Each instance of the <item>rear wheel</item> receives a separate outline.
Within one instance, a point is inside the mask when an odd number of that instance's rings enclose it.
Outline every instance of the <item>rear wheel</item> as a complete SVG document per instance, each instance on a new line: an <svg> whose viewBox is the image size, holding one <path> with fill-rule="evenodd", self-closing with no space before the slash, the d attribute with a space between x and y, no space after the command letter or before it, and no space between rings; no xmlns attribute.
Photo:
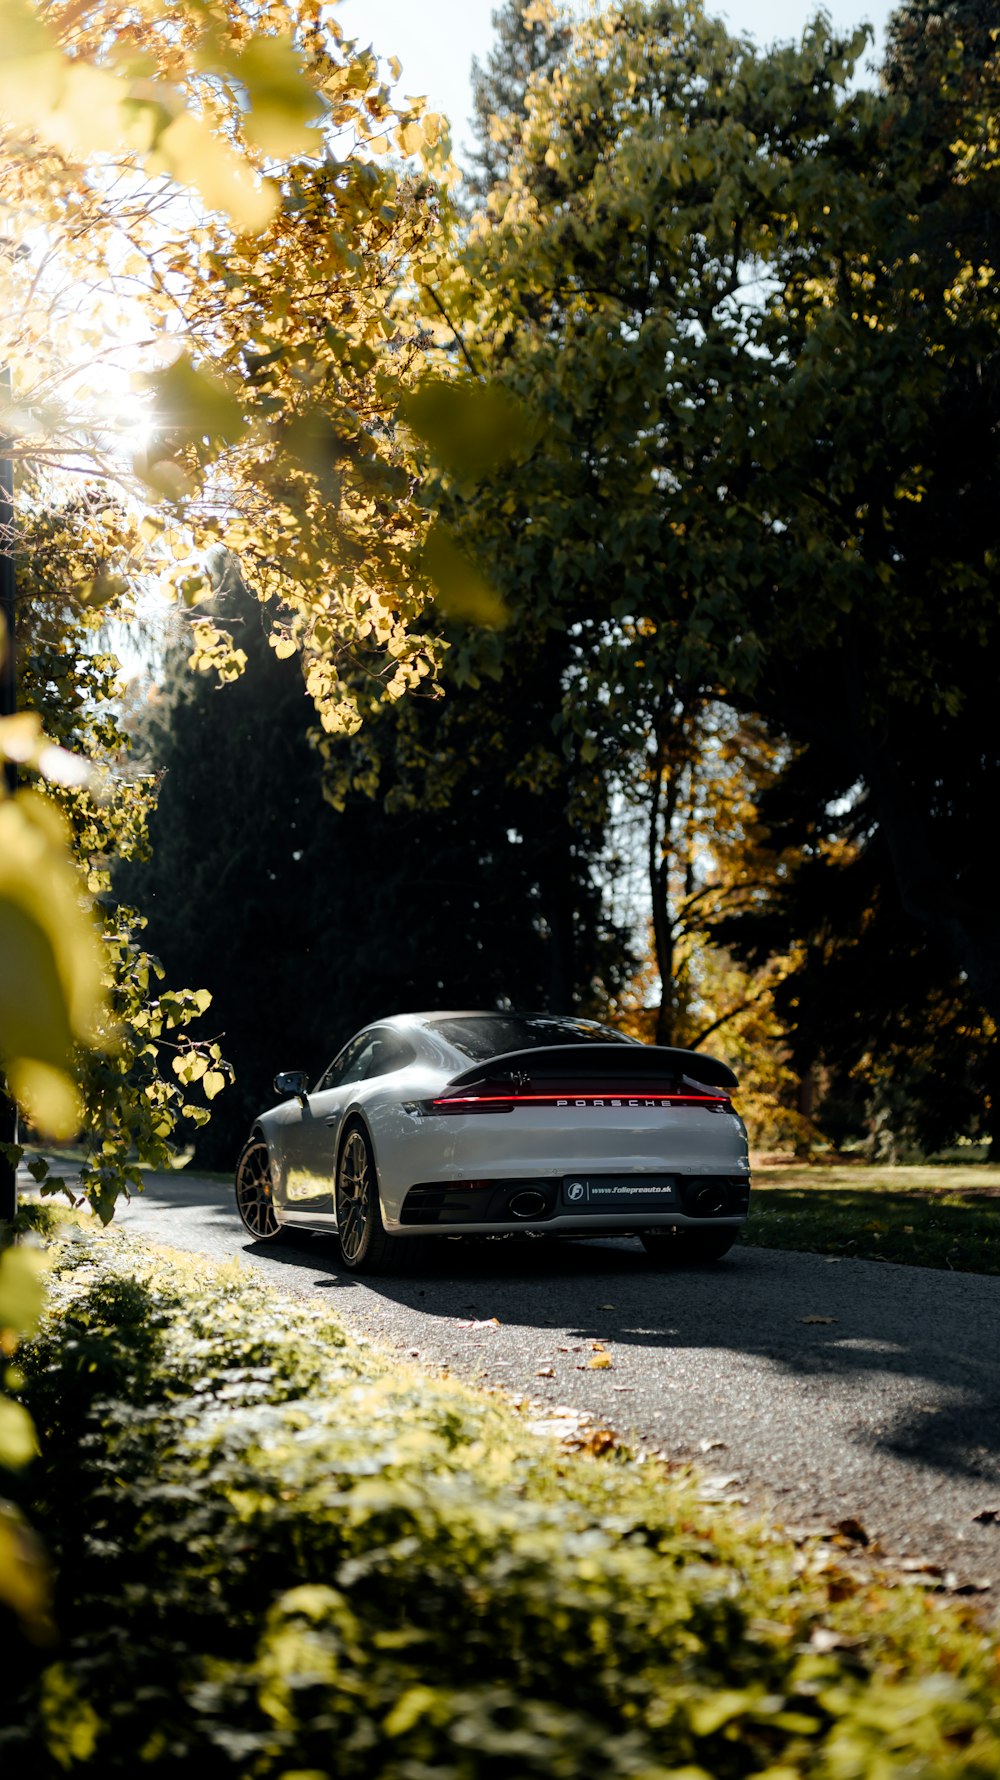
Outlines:
<svg viewBox="0 0 1000 1780"><path fill-rule="evenodd" d="M385 1231L381 1211L376 1167L368 1135L359 1121L348 1126L338 1158L335 1188L337 1228L342 1260L345 1267L355 1273L395 1273L412 1271L427 1251L419 1238L396 1238Z"/></svg>
<svg viewBox="0 0 1000 1780"><path fill-rule="evenodd" d="M271 1165L267 1146L262 1138L253 1137L245 1145L238 1160L235 1178L235 1190L237 1210L245 1229L258 1240L266 1240L277 1236L280 1228L274 1213Z"/></svg>
<svg viewBox="0 0 1000 1780"><path fill-rule="evenodd" d="M654 1231L642 1233L640 1239L650 1259L660 1266L673 1267L711 1263L723 1257L732 1248L739 1234L739 1228L728 1227L711 1230L696 1230Z"/></svg>

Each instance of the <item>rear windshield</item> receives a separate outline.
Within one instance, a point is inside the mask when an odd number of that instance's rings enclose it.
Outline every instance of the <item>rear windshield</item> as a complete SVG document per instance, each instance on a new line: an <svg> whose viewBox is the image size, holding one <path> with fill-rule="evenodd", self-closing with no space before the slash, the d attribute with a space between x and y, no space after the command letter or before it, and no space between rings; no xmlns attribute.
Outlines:
<svg viewBox="0 0 1000 1780"><path fill-rule="evenodd" d="M473 1062L485 1061L506 1053L547 1046L609 1042L631 1045L635 1042L616 1030L586 1019L564 1016L495 1014L449 1017L428 1021L428 1028Z"/></svg>

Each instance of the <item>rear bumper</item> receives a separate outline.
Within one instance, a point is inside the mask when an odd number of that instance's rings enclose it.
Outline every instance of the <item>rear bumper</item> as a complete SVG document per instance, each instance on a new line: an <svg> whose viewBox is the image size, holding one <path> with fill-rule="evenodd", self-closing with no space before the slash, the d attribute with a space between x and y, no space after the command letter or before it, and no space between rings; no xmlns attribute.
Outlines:
<svg viewBox="0 0 1000 1780"><path fill-rule="evenodd" d="M750 1179L747 1174L629 1175L589 1174L553 1177L526 1176L487 1181L473 1187L438 1182L414 1185L406 1194L398 1220L386 1220L386 1226L402 1234L464 1233L491 1234L521 1229L555 1233L681 1227L704 1227L708 1224L743 1224L749 1212Z"/></svg>

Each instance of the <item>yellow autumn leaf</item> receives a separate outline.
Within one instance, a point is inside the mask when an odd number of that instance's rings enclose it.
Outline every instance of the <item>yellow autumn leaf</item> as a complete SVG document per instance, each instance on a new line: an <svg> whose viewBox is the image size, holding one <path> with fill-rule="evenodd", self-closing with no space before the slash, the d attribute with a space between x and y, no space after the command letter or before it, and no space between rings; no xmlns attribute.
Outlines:
<svg viewBox="0 0 1000 1780"><path fill-rule="evenodd" d="M225 1085L225 1077L222 1072L215 1070L208 1070L202 1080L202 1086L207 1100L213 1100Z"/></svg>
<svg viewBox="0 0 1000 1780"><path fill-rule="evenodd" d="M395 132L395 140L403 153L409 155L417 153L424 143L424 131L421 123L416 120L412 120Z"/></svg>
<svg viewBox="0 0 1000 1780"><path fill-rule="evenodd" d="M212 131L206 120L186 112L176 118L158 138L155 153L148 158L149 170L166 172L176 180L197 190L209 208L227 213L239 233L255 234L264 229L272 219L279 205L279 195L271 182L260 180L232 148Z"/></svg>
<svg viewBox="0 0 1000 1780"><path fill-rule="evenodd" d="M10 1470L22 1469L38 1453L38 1445L32 1418L23 1406L6 1398L0 1398L0 1464Z"/></svg>
<svg viewBox="0 0 1000 1780"><path fill-rule="evenodd" d="M322 140L318 120L324 108L321 98L303 72L299 55L290 35L255 35L228 65L244 86L250 101L250 110L242 117L242 128L247 138L269 155L280 156L321 152Z"/></svg>
<svg viewBox="0 0 1000 1780"><path fill-rule="evenodd" d="M31 767L51 782L66 786L83 787L92 782L93 770L89 762L54 743L44 734L37 712L19 712L0 720L0 758L15 762L18 766Z"/></svg>
<svg viewBox="0 0 1000 1780"><path fill-rule="evenodd" d="M29 1637L36 1643L48 1643L54 1635L50 1612L50 1577L44 1554L37 1539L17 1510L7 1503L0 1505L0 1600L17 1615Z"/></svg>
<svg viewBox="0 0 1000 1780"><path fill-rule="evenodd" d="M53 806L33 792L25 792L0 804L0 1052L12 1093L45 1136L70 1137L79 1123L73 1052L76 1042L95 1042L102 1017L101 960L93 924L81 904L79 879L70 862L65 827Z"/></svg>
<svg viewBox="0 0 1000 1780"><path fill-rule="evenodd" d="M181 433L186 438L204 437L233 444L247 428L239 399L222 379L194 365L190 355L183 353L162 371L150 374L147 383L154 396L158 420L165 430ZM184 541L171 545L173 554L189 554L189 545Z"/></svg>
<svg viewBox="0 0 1000 1780"><path fill-rule="evenodd" d="M42 1259L37 1251L18 1247L9 1249L0 1254L0 1329L6 1337L17 1337L34 1333L43 1306ZM12 1340L4 1340L4 1351L9 1352L13 1344Z"/></svg>
<svg viewBox="0 0 1000 1780"><path fill-rule="evenodd" d="M439 520L431 528L425 542L423 557L424 567L436 586L436 602L446 617L474 623L490 628L500 629L507 623L508 611L501 598L469 560L454 541L447 528Z"/></svg>
<svg viewBox="0 0 1000 1780"><path fill-rule="evenodd" d="M449 471L463 479L478 480L528 447L536 434L535 422L525 407L498 384L482 384L469 380L430 378L400 400L400 411L405 420Z"/></svg>
<svg viewBox="0 0 1000 1780"><path fill-rule="evenodd" d="M0 7L0 37L3 43L0 58L0 106L7 122L31 126L43 124L57 104L63 87L65 59L52 33L39 17L35 9L23 0L2 0Z"/></svg>
<svg viewBox="0 0 1000 1780"><path fill-rule="evenodd" d="M151 146L156 118L155 109L149 105L127 107L128 86L108 70L81 61L72 63L64 71L63 88L58 108L50 113L45 124L46 138L71 153L111 153L127 141L142 153Z"/></svg>
<svg viewBox="0 0 1000 1780"><path fill-rule="evenodd" d="M610 1357L607 1353L593 1353L587 1363L588 1369L608 1369L612 1367L612 1361Z"/></svg>

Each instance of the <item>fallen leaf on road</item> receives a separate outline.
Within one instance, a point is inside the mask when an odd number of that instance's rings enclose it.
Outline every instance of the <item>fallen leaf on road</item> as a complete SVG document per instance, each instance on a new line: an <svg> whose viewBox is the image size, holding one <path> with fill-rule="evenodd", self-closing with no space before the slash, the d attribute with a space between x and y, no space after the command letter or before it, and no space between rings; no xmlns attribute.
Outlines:
<svg viewBox="0 0 1000 1780"><path fill-rule="evenodd" d="M629 1386L620 1384L616 1384L613 1388L614 1391L619 1392L634 1392L636 1387Z"/></svg>
<svg viewBox="0 0 1000 1780"><path fill-rule="evenodd" d="M481 1319L458 1319L456 1326L467 1329L480 1329L500 1326L500 1320L496 1317Z"/></svg>
<svg viewBox="0 0 1000 1780"><path fill-rule="evenodd" d="M793 1636L795 1628L784 1623L761 1618L750 1622L749 1630L756 1636L761 1637L787 1639Z"/></svg>
<svg viewBox="0 0 1000 1780"><path fill-rule="evenodd" d="M699 1450L703 1453L707 1453L713 1450L728 1450L727 1443L719 1439L704 1439L699 1442Z"/></svg>
<svg viewBox="0 0 1000 1780"><path fill-rule="evenodd" d="M974 1522L985 1524L995 1524L1000 1523L1000 1508L993 1507L982 1510L972 1517Z"/></svg>
<svg viewBox="0 0 1000 1780"><path fill-rule="evenodd" d="M828 1654L836 1650L849 1650L859 1648L865 1641L860 1637L847 1635L826 1627L819 1626L813 1630L809 1642L812 1649L819 1654Z"/></svg>
<svg viewBox="0 0 1000 1780"><path fill-rule="evenodd" d="M609 1311L613 1310L617 1307L612 1304L605 1304L598 1307L603 1311Z"/></svg>
<svg viewBox="0 0 1000 1780"><path fill-rule="evenodd" d="M606 1352L606 1346L601 1340L591 1340L590 1347L595 1352Z"/></svg>
<svg viewBox="0 0 1000 1780"><path fill-rule="evenodd" d="M861 1523L855 1517L847 1517L834 1524L834 1531L844 1540L851 1544L857 1544L865 1547L870 1544L870 1537Z"/></svg>
<svg viewBox="0 0 1000 1780"><path fill-rule="evenodd" d="M606 1352L598 1352L593 1354L587 1363L587 1369L607 1369L612 1367L612 1361Z"/></svg>
<svg viewBox="0 0 1000 1780"><path fill-rule="evenodd" d="M587 1432L578 1445L580 1450L593 1456L598 1457L617 1448L617 1438L610 1429L599 1428Z"/></svg>
<svg viewBox="0 0 1000 1780"><path fill-rule="evenodd" d="M539 1368L534 1375L540 1378L551 1378L555 1376L554 1368L550 1365Z"/></svg>
<svg viewBox="0 0 1000 1780"><path fill-rule="evenodd" d="M733 1488L741 1483L740 1477L736 1474L728 1475L710 1475L703 1479L698 1490L698 1500L702 1502L713 1502L725 1499L733 1500L728 1494Z"/></svg>
<svg viewBox="0 0 1000 1780"><path fill-rule="evenodd" d="M829 1577L826 1582L827 1597L831 1604L837 1604L852 1597L855 1593L859 1592L860 1585L849 1575L836 1574Z"/></svg>
<svg viewBox="0 0 1000 1780"><path fill-rule="evenodd" d="M807 1324L831 1324L835 1323L836 1319L830 1316L811 1314L799 1318L800 1323Z"/></svg>

